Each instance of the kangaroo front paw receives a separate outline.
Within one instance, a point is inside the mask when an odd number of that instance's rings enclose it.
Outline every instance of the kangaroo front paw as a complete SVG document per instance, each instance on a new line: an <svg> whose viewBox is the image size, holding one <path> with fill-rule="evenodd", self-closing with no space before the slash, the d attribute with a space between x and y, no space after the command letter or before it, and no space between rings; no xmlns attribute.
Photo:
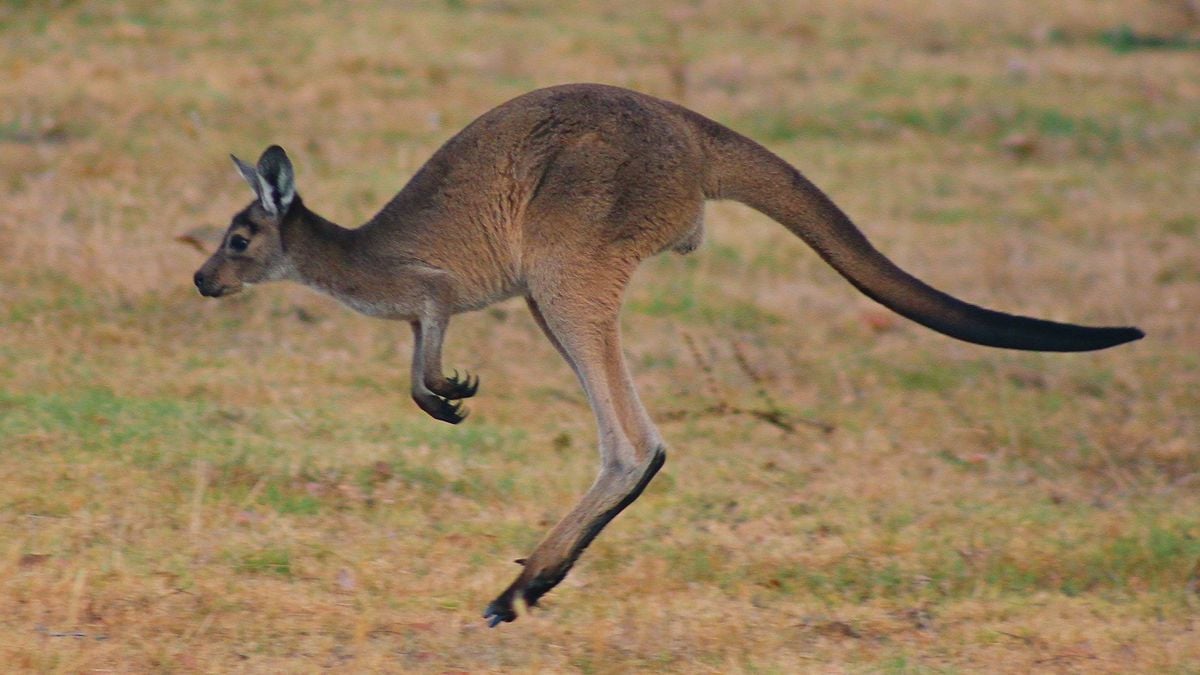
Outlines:
<svg viewBox="0 0 1200 675"><path fill-rule="evenodd" d="M419 394L413 396L413 399L421 409L435 419L453 424L457 424L467 417L468 411L462 407L461 403L451 401L434 394Z"/></svg>

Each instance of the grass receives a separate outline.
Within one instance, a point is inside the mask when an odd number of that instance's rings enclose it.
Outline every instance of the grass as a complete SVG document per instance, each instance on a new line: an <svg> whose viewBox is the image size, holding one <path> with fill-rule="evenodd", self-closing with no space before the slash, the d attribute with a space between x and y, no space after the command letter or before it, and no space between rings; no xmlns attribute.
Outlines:
<svg viewBox="0 0 1200 675"><path fill-rule="evenodd" d="M1054 2L928 3L861 0L801 8L789 2L677 4L564 2L230 3L80 1L0 4L0 573L0 664L22 671L676 672L1194 672L1200 665L1195 629L1200 613L1200 378L1197 264L1197 26L1185 3ZM958 344L893 317L860 296L784 230L737 204L710 204L706 245L690 257L663 256L643 266L626 300L625 346L642 394L671 445L670 460L639 501L609 527L540 610L491 632L477 615L595 474L595 431L583 393L517 301L454 319L445 362L483 378L468 421L454 428L429 420L408 401L408 330L361 317L303 289L271 285L217 303L197 297L189 278L204 257L173 239L196 225L221 225L250 198L226 160L278 142L291 151L307 203L347 226L367 219L447 136L493 105L539 85L602 80L673 98L750 134L793 162L843 206L890 257L935 285L975 303L1064 321L1141 325L1150 336L1136 345L1084 356L1007 353Z"/></svg>

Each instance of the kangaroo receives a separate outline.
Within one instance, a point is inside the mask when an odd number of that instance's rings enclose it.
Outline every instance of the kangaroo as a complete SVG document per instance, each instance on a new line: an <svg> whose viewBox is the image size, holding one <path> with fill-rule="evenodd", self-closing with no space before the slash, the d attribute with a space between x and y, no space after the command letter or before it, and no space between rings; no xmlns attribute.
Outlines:
<svg viewBox="0 0 1200 675"><path fill-rule="evenodd" d="M625 287L640 260L668 250L685 255L701 245L704 201L732 198L782 223L864 294L905 317L950 337L992 347L1047 351L1092 351L1139 339L1144 333L1134 327L1087 327L1005 314L969 304L931 287L897 267L872 246L850 219L800 172L756 142L677 104L625 89L595 84L572 84L532 91L485 113L444 144L379 213L358 229L344 229L310 210L296 191L293 166L282 147L269 146L254 166L232 157L257 198L233 217L219 247L193 277L202 296L223 298L259 281L290 280L311 286L365 315L409 322L414 336L410 392L417 406L436 419L457 425L468 414L461 402L477 393L479 378L442 370L442 345L450 316L522 295L537 325L576 373L596 419L601 466L592 487L525 560L518 578L487 606L483 616L491 627L517 619L514 602L519 596L529 608L561 581L596 535L640 494L665 461L665 445L635 389L620 346L618 315Z"/></svg>

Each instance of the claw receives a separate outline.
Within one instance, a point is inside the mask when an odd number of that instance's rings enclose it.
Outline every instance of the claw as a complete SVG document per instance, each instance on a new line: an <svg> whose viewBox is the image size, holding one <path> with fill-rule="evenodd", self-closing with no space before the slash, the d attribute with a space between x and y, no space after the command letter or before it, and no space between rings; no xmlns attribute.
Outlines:
<svg viewBox="0 0 1200 675"><path fill-rule="evenodd" d="M443 394L447 399L459 399L468 398L474 396L478 389L479 383L479 378L471 376L468 372L464 372L461 377L456 369L452 375L446 378L445 387Z"/></svg>
<svg viewBox="0 0 1200 675"><path fill-rule="evenodd" d="M468 416L469 411L463 408L460 402L450 400L433 394L421 396L413 396L418 406L433 418L453 424L458 424Z"/></svg>
<svg viewBox="0 0 1200 675"><path fill-rule="evenodd" d="M452 402L443 400L443 405L441 410L442 416L437 418L452 424L458 424L466 418L469 412L463 408L460 402Z"/></svg>

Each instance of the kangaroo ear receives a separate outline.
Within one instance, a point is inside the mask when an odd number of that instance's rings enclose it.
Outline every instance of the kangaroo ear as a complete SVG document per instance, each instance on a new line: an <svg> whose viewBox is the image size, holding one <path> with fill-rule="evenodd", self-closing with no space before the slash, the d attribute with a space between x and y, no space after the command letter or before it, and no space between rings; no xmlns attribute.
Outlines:
<svg viewBox="0 0 1200 675"><path fill-rule="evenodd" d="M273 215L281 215L286 213L295 196L294 169L285 151L276 144L266 149L260 158L255 172L261 187L258 193L264 208Z"/></svg>
<svg viewBox="0 0 1200 675"><path fill-rule="evenodd" d="M255 168L231 154L230 156L234 163L240 174L246 181L259 199L262 200L262 184Z"/></svg>

